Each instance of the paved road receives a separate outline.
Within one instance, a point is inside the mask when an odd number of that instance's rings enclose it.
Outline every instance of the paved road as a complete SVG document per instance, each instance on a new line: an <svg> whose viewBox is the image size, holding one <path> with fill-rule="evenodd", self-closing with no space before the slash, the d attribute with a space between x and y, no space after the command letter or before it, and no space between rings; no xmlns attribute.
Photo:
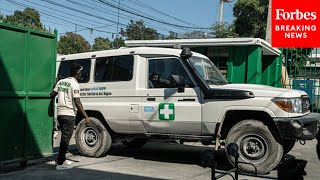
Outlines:
<svg viewBox="0 0 320 180"><path fill-rule="evenodd" d="M47 179L97 179L116 179L118 180L127 179L188 179L209 180L211 176L211 169L200 167L200 155L202 151L211 147L204 147L189 145L183 145L171 143L150 142L140 149L128 149L121 145L114 145L111 150L108 156L101 158L87 158L80 155L76 152L68 155L70 160L75 161L76 166L74 169L66 171L54 171L54 161L50 161L42 164L34 165L22 170L0 175L0 179L28 180ZM317 180L320 179L319 162L316 155L315 148L316 141L310 141L304 146L297 143L294 148L289 154L299 159L304 159L308 161L306 168L307 175L305 179ZM220 170L228 169L230 166L225 156L223 151L219 151L220 155L218 161ZM262 179L245 176L241 176L240 179ZM277 171L273 170L269 176L276 177ZM231 179L229 176L222 179Z"/></svg>

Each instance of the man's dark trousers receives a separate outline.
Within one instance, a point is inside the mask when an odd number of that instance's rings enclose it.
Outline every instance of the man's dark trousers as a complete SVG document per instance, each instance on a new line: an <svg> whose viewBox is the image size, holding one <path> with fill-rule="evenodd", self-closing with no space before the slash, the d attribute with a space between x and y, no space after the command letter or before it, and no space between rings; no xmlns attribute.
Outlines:
<svg viewBox="0 0 320 180"><path fill-rule="evenodd" d="M73 132L75 124L76 117L72 116L58 116L58 121L60 126L61 132L61 140L60 144L59 153L58 157L57 162L59 165L63 164L63 163L66 159L66 155L68 148L70 139L71 139Z"/></svg>

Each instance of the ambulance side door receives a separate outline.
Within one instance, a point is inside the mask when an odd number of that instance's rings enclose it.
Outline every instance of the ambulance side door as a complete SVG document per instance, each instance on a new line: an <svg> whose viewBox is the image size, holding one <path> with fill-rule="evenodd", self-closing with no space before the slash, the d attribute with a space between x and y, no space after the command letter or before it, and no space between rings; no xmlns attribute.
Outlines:
<svg viewBox="0 0 320 180"><path fill-rule="evenodd" d="M174 134L197 135L201 135L201 97L200 88L196 86L195 82L191 77L186 68L178 57L162 57L160 58L151 58L147 59L147 87L142 94L142 116L145 127L148 133L165 134ZM184 79L184 91L180 93L178 89L179 85L175 83L173 76Z"/></svg>

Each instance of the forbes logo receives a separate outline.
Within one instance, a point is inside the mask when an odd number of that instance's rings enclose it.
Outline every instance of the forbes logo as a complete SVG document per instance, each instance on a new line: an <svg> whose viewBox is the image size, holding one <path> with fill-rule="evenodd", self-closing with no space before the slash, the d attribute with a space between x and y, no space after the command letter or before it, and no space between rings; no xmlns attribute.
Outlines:
<svg viewBox="0 0 320 180"><path fill-rule="evenodd" d="M275 20L315 20L317 19L316 12L300 12L299 8L298 10L297 8L296 11L292 12L287 12L283 9L275 9L276 11L276 16Z"/></svg>

